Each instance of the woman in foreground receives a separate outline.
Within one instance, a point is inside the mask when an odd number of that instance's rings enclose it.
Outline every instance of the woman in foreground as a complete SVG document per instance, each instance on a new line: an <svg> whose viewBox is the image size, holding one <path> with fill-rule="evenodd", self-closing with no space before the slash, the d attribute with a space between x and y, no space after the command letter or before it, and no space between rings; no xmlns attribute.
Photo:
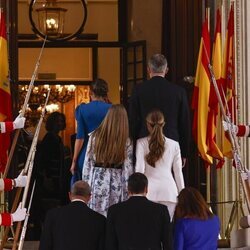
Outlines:
<svg viewBox="0 0 250 250"><path fill-rule="evenodd" d="M219 218L210 211L206 202L202 196L199 191L191 187L183 188L178 197L178 201L175 212L175 221L174 244L174 250L213 250L217 249L217 242L220 229L220 225Z"/></svg>

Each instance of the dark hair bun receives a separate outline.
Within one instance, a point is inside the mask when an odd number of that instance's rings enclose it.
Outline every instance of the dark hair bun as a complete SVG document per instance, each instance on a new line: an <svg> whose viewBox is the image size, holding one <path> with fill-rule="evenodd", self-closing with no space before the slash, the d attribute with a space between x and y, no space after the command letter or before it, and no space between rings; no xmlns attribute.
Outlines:
<svg viewBox="0 0 250 250"><path fill-rule="evenodd" d="M64 114L56 111L56 112L51 113L48 117L46 121L46 126L45 126L47 131L51 132L56 131L60 131L65 129L66 127L66 119Z"/></svg>
<svg viewBox="0 0 250 250"><path fill-rule="evenodd" d="M95 96L100 97L106 97L108 92L108 85L106 81L102 79L97 79L95 82L91 83L91 84L90 88L92 92L93 92Z"/></svg>

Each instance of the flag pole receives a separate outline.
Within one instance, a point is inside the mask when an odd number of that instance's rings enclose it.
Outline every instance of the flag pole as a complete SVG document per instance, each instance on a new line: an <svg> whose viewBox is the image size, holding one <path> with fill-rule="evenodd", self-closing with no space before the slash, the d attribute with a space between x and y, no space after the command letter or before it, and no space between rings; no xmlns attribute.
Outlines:
<svg viewBox="0 0 250 250"><path fill-rule="evenodd" d="M224 120L229 124L229 128L228 132L230 141L232 146L232 151L234 160L236 165L236 169L240 175L241 180L246 200L249 213L250 213L250 188L249 184L248 179L245 179L245 178L247 171L246 167L243 164L241 160L240 153L240 149L237 140L235 132L233 130L233 124L230 119L231 115L229 109L228 112L228 116L226 113L221 97L215 77L213 70L213 68L209 61L209 58L205 47L205 52L208 59L208 67L211 77L212 83L214 87L215 91L221 111Z"/></svg>
<svg viewBox="0 0 250 250"><path fill-rule="evenodd" d="M45 115L46 110L46 106L48 102L50 93L50 89L49 89L39 121L37 126L36 129L30 149L23 172L27 175L27 181L26 185L24 189L22 200L22 207L25 207L26 202L30 184L33 168L36 149L37 144L41 126ZM19 236L21 228L21 222L18 222L16 228L15 234L14 237L14 241L12 249L16 249ZM16 209L19 201L19 199L21 194L22 188L18 188L15 197L11 211L12 214ZM0 248L2 250L7 239L10 227L6 227Z"/></svg>
<svg viewBox="0 0 250 250"><path fill-rule="evenodd" d="M27 210L27 211L23 225L21 234L19 243L18 248L18 250L22 250L23 248L26 232L28 223L28 218L29 220L31 206L33 198L36 182L36 179L33 184L32 190L31 192L29 204Z"/></svg>
<svg viewBox="0 0 250 250"><path fill-rule="evenodd" d="M36 63L35 67L29 86L25 99L24 104L21 111L21 116L24 116L26 110L28 106L28 103L30 98L31 92L33 88L37 73L40 64L41 56L42 56L46 41L46 37L43 43L38 59ZM6 178L9 170L11 161L14 153L17 141L20 133L20 129L18 129L15 133L15 135L13 139L12 145L9 153L7 162L3 176L3 178ZM16 196L14 202L13 201L11 212L14 212L16 209L18 204L19 198L21 194L21 188L19 188L16 193ZM7 239L10 227L6 227L5 231L4 229L4 233L0 246L0 250L3 250L5 242L7 241Z"/></svg>
<svg viewBox="0 0 250 250"><path fill-rule="evenodd" d="M211 201L211 164L209 168L208 166L206 169L206 197L207 203L210 203ZM207 19L208 27L208 31L210 31L210 9L208 6L206 9L206 16L205 18ZM205 51L206 50L206 46L204 46Z"/></svg>
<svg viewBox="0 0 250 250"><path fill-rule="evenodd" d="M37 73L40 63L41 58L45 45L47 37L45 37L40 53L37 61L35 67L31 80L29 86L25 99L20 115L23 117L25 114L28 104L30 98L31 92L33 88ZM21 130L19 129L15 131L15 133L9 153L3 176L3 178L5 178L7 177L10 166L17 142L19 135Z"/></svg>
<svg viewBox="0 0 250 250"><path fill-rule="evenodd" d="M35 133L30 150L27 161L26 162L24 170L24 173L27 174L27 180L26 187L25 185L21 204L22 202L22 207L25 207L27 199L30 183L33 170L35 156L38 139L41 127L45 114L46 110L46 106L49 100L50 93L51 89L49 89L47 95L46 100L44 104L43 110L40 117ZM14 241L13 245L12 250L16 250L22 223L20 220L17 224L15 233L14 237ZM18 203L20 195L16 194L15 200L18 201L15 203ZM14 210L13 207L12 210Z"/></svg>

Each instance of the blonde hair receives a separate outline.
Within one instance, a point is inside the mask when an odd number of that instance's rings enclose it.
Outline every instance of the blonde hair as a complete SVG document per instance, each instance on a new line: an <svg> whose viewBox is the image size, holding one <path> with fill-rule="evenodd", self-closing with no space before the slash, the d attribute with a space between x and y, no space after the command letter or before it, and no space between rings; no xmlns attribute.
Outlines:
<svg viewBox="0 0 250 250"><path fill-rule="evenodd" d="M163 132L163 128L165 124L164 117L161 111L156 110L149 113L146 118L147 126L150 134L149 145L149 153L145 156L147 163L153 167L155 167L155 163L161 158L164 152L165 148L165 140Z"/></svg>
<svg viewBox="0 0 250 250"><path fill-rule="evenodd" d="M112 105L109 110L106 116L100 126L95 130L93 134L91 144L91 148L93 145L93 137L94 139L94 154L96 159L96 163L108 168L111 164L118 165L124 163L126 156L126 145L129 135L128 118L127 113L123 105L118 104L116 105Z"/></svg>

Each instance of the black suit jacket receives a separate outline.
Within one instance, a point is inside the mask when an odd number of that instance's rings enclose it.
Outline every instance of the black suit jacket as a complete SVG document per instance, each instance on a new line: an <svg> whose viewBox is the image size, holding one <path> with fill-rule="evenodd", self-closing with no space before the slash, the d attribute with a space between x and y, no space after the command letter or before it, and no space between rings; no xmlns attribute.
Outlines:
<svg viewBox="0 0 250 250"><path fill-rule="evenodd" d="M169 214L166 206L149 201L146 197L136 196L132 196L127 201L116 204L110 207L108 211L106 233L106 250L158 250L162 249L167 250L172 250L172 231Z"/></svg>
<svg viewBox="0 0 250 250"><path fill-rule="evenodd" d="M64 207L53 209L49 211L46 217L45 224L42 233L39 250L100 250L104 249L105 227L105 217L92 210L88 208L86 204L80 201L75 201Z"/></svg>
<svg viewBox="0 0 250 250"><path fill-rule="evenodd" d="M146 124L145 120L148 113L154 109L158 109L164 113L165 121L164 132L165 136L180 143L182 157L187 157L188 155L190 139L190 115L187 97L184 89L175 84L170 83L164 77L156 76L143 83L136 85L130 99L130 108L129 112L131 135L134 140L147 136L148 132L146 128Z"/></svg>

